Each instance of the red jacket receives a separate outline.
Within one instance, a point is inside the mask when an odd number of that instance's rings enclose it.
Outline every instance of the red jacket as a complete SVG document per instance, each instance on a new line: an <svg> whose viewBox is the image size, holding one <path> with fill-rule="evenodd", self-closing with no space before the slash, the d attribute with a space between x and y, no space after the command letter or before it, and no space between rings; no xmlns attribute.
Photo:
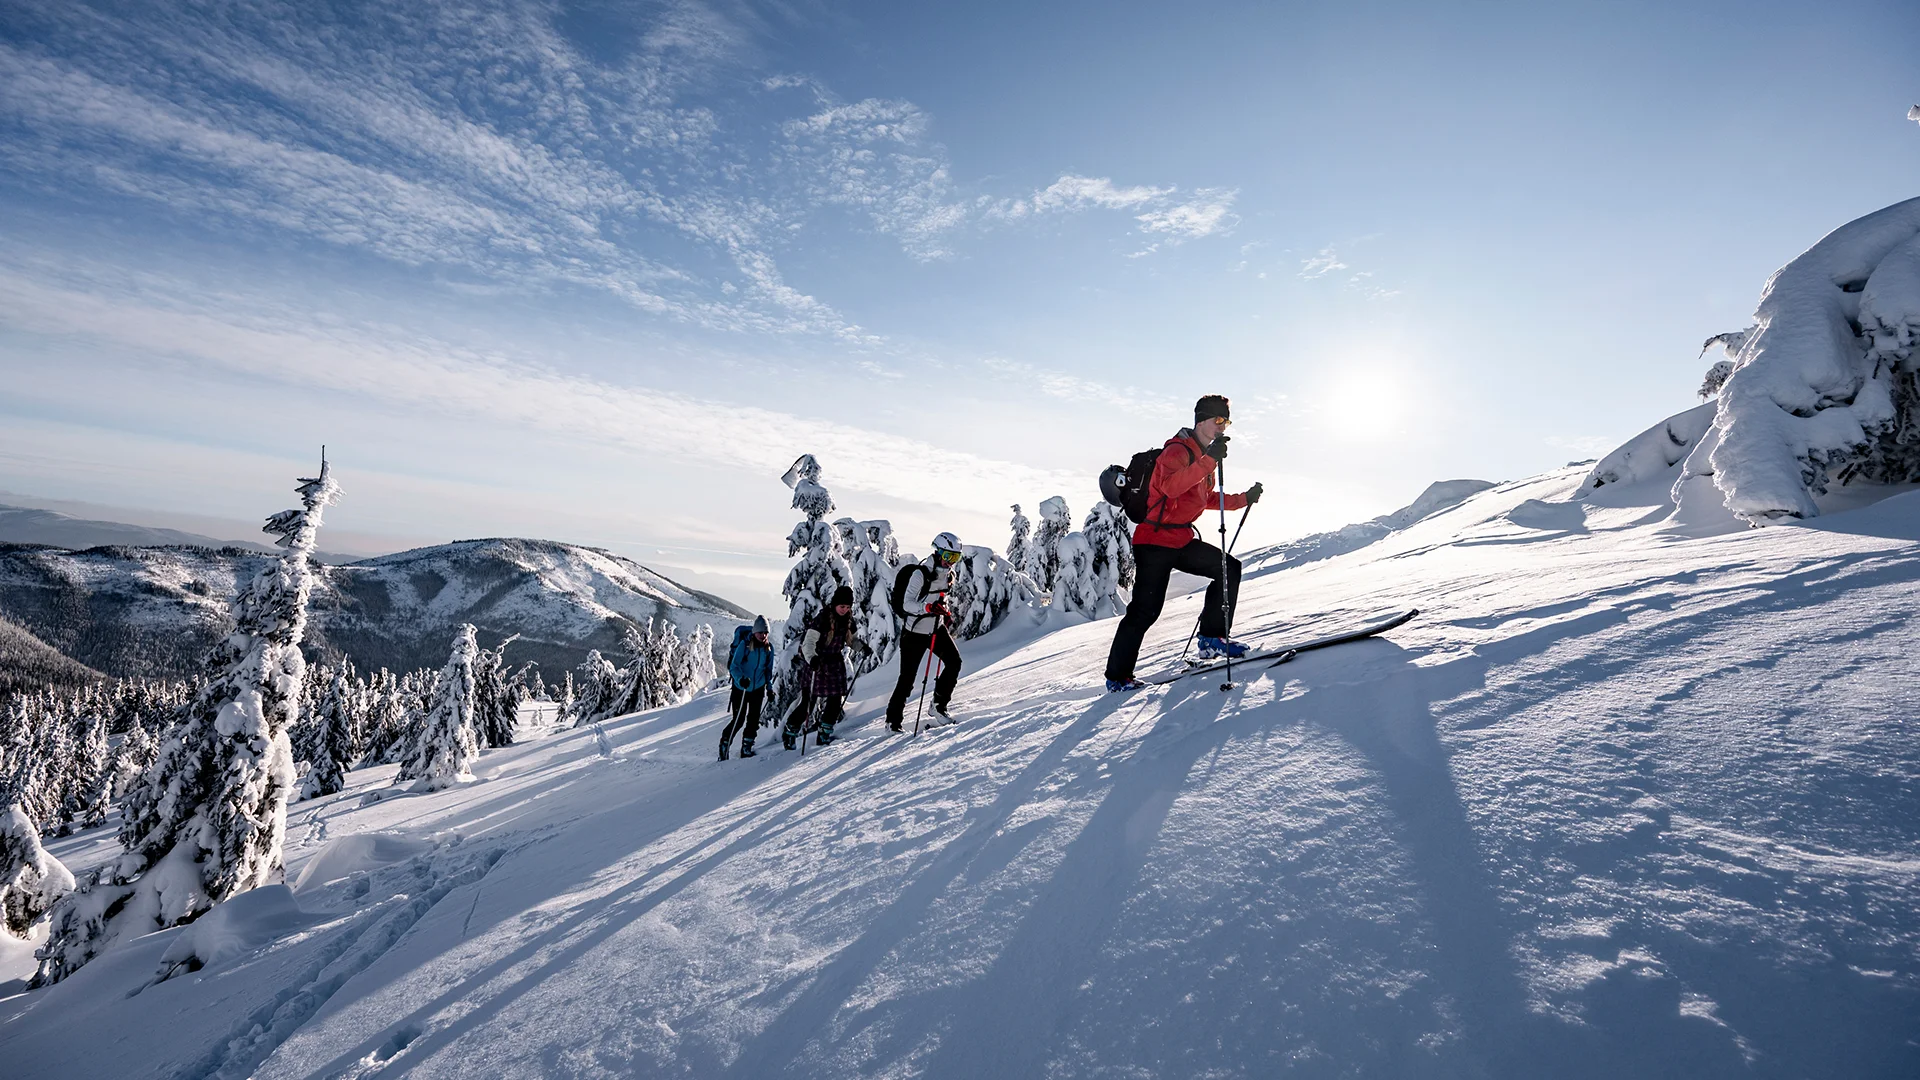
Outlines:
<svg viewBox="0 0 1920 1080"><path fill-rule="evenodd" d="M1219 509L1221 502L1213 483L1217 462L1207 454L1190 429L1184 429L1165 444L1149 482L1149 520L1136 525L1132 543L1176 548L1183 547L1196 537L1191 525L1207 511ZM1225 510L1239 510L1247 505L1244 494L1226 494Z"/></svg>

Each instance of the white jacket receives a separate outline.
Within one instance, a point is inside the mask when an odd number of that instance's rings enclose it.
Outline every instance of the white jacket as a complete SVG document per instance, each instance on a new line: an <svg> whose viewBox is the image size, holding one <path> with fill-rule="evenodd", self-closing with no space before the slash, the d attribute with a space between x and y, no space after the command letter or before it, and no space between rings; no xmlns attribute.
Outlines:
<svg viewBox="0 0 1920 1080"><path fill-rule="evenodd" d="M944 601L952 585L952 573L950 569L939 564L934 557L930 556L917 564L926 568L927 573L914 573L908 580L908 585L900 608L910 614L903 621L903 631L932 636L938 626L937 616L923 614L930 605Z"/></svg>

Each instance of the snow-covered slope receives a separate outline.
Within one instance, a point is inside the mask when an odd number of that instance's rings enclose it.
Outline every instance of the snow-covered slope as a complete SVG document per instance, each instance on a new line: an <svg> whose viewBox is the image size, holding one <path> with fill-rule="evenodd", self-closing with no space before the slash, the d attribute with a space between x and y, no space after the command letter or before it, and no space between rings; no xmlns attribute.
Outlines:
<svg viewBox="0 0 1920 1080"><path fill-rule="evenodd" d="M1433 482L1410 504L1396 511L1359 523L1350 524L1336 530L1312 534L1248 553L1242 557L1247 573L1262 572L1343 555L1360 549L1442 510L1455 506L1470 496L1493 486L1492 482L1472 478Z"/></svg>
<svg viewBox="0 0 1920 1080"><path fill-rule="evenodd" d="M607 552L550 541L494 539L455 542L322 569L316 584L308 642L314 648L340 648L362 668L403 670L443 663L453 630L464 621L476 624L489 644L508 634L523 634L508 659L568 667L576 665L590 648L618 651L623 622L669 617L685 632L702 622L731 623L744 616L742 609L713 595L683 587L638 564ZM271 556L236 548L101 548L78 552L46 547L0 545L0 609L70 656L116 675L178 674L198 663L216 634L223 632L232 596Z"/></svg>
<svg viewBox="0 0 1920 1080"><path fill-rule="evenodd" d="M55 988L0 1001L0 1058L24 1075L335 1077L1272 1077L1904 1077L1920 1075L1920 731L1912 722L1920 697L1920 508L1895 501L1806 525L1694 538L1667 529L1664 496L1636 504L1627 483L1575 502L1583 473L1572 469L1483 491L1357 552L1251 578L1242 599L1244 636L1274 644L1411 605L1425 614L1387 639L1342 646L1273 669L1242 667L1230 693L1206 676L1131 696L1098 689L1112 622L1006 626L969 648L956 725L911 739L882 734L874 679L831 749L715 764L721 697L608 723L604 733L564 732L483 756L484 782L454 792L366 801L390 770L356 773L346 794L294 809L290 897L268 897L200 942L173 930L131 943ZM1176 599L1148 642L1143 672L1172 666L1198 598ZM150 985L163 960L206 949L206 966ZM105 849L83 836L54 849L82 865Z"/></svg>
<svg viewBox="0 0 1920 1080"><path fill-rule="evenodd" d="M50 687L63 691L77 688L101 679L100 673L71 660L6 618L0 616L0 702L4 702L16 692Z"/></svg>

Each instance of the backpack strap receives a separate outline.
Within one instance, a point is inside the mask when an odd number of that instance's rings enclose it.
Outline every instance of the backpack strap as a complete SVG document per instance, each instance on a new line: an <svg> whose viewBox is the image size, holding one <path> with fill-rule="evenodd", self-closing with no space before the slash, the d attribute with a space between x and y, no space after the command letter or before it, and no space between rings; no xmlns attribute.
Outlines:
<svg viewBox="0 0 1920 1080"><path fill-rule="evenodd" d="M1154 519L1151 514L1145 523L1160 528L1168 529L1182 527ZM1180 446L1189 453L1189 465L1197 461L1197 457L1187 439L1180 439ZM1163 494L1159 502L1160 509L1164 510L1168 497ZM1190 523L1183 527L1193 530L1194 526ZM1149 486L1151 483L1151 477L1149 477ZM1157 473L1157 461L1155 470Z"/></svg>

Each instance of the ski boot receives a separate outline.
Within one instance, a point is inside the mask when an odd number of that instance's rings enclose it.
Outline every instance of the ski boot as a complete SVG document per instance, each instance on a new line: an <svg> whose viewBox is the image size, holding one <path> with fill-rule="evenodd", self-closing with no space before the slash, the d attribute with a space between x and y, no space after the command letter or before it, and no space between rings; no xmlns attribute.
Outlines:
<svg viewBox="0 0 1920 1080"><path fill-rule="evenodd" d="M932 711L938 718L937 724L942 725L949 725L955 722L948 711L948 706L944 703L935 702L932 706Z"/></svg>
<svg viewBox="0 0 1920 1080"><path fill-rule="evenodd" d="M1135 678L1129 678L1122 680L1106 679L1106 690L1111 693L1116 692L1127 692L1145 689L1147 684Z"/></svg>
<svg viewBox="0 0 1920 1080"><path fill-rule="evenodd" d="M719 747L718 756L718 760L725 763L729 758L729 745L723 744ZM742 756L749 756L749 749L743 747Z"/></svg>
<svg viewBox="0 0 1920 1080"><path fill-rule="evenodd" d="M741 747L738 756L743 760L757 756L757 752L751 743L744 743Z"/></svg>
<svg viewBox="0 0 1920 1080"><path fill-rule="evenodd" d="M823 747L829 745L835 740L837 736L824 730L816 731L815 740L815 745Z"/></svg>
<svg viewBox="0 0 1920 1080"><path fill-rule="evenodd" d="M897 720L889 720L886 725L887 729L892 733L897 734L904 733L903 721Z"/></svg>
<svg viewBox="0 0 1920 1080"><path fill-rule="evenodd" d="M796 749L798 732L790 729L782 728L781 736L784 749L790 751Z"/></svg>
<svg viewBox="0 0 1920 1080"><path fill-rule="evenodd" d="M1248 652L1250 648L1244 643L1227 638L1200 636L1198 640L1198 656L1201 660L1242 659Z"/></svg>

